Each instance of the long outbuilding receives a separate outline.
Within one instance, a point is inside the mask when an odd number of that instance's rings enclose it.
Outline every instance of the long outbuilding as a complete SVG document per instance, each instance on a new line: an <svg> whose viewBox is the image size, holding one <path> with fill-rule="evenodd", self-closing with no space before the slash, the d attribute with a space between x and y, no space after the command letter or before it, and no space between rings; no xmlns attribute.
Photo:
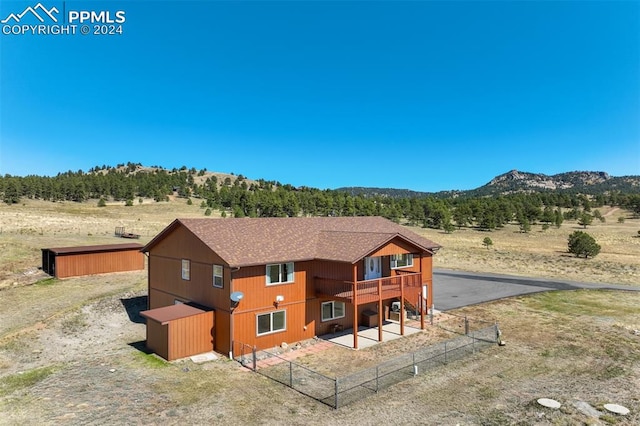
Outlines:
<svg viewBox="0 0 640 426"><path fill-rule="evenodd" d="M141 250L143 246L137 243L127 243L125 244L115 244L84 246L49 248L42 248L42 267L43 271L57 278L64 278L105 273L140 270L144 269L145 265L144 255Z"/></svg>

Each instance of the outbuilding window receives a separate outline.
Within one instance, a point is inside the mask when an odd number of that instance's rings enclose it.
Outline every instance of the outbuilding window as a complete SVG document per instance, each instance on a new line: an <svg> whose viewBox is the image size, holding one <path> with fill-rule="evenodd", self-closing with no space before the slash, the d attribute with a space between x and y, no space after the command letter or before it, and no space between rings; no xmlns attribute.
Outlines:
<svg viewBox="0 0 640 426"><path fill-rule="evenodd" d="M280 311L276 311L264 314L257 315L257 325L256 327L258 336L272 333L280 331L284 331L286 328L286 313L285 309Z"/></svg>
<svg viewBox="0 0 640 426"><path fill-rule="evenodd" d="M269 285L284 283L289 283L294 281L294 263L289 261L288 263L276 264L268 264L266 267L266 284Z"/></svg>

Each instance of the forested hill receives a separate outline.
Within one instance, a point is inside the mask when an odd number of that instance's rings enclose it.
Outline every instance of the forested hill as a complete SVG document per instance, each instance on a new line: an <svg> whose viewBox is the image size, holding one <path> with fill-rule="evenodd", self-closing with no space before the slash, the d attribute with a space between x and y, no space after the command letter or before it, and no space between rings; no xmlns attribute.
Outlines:
<svg viewBox="0 0 640 426"><path fill-rule="evenodd" d="M84 202L94 199L98 206L105 206L107 201L120 201L126 206L133 206L147 199L160 203L174 200L190 204L197 203L202 209L204 215L210 215L213 210L219 210L222 216L247 217L314 216L382 216L396 221L453 231L455 226L474 226L489 230L517 220L525 231L530 224L541 223L546 226L559 226L564 219L578 219L585 221L595 218L603 220L597 208L604 205L619 206L630 210L640 217L640 188L638 177L613 178L604 173L569 173L553 177L553 189L545 176L513 171L497 177L475 192L457 192L433 194L425 194L406 190L393 196L383 190L357 192L341 190L322 190L306 187L297 187L263 179L251 180L241 175L217 173L185 167L169 170L157 166L145 167L140 164L128 163L114 167L98 166L87 171L67 172L51 177L30 175L22 177L6 175L0 178L0 195L5 203L11 205L26 199ZM489 193L486 188L493 188L499 192ZM580 192L580 188L587 188L591 190Z"/></svg>
<svg viewBox="0 0 640 426"><path fill-rule="evenodd" d="M624 193L636 193L640 191L640 176L630 176L614 177L605 172L574 171L553 175L537 174L512 170L494 178L486 184L478 188L470 190L452 190L433 193L412 191L405 189L385 188L345 187L336 189L354 195L375 196L380 195L397 198L433 196L439 198L496 196L517 193L527 193L552 191L573 194L579 194L596 195L616 191Z"/></svg>

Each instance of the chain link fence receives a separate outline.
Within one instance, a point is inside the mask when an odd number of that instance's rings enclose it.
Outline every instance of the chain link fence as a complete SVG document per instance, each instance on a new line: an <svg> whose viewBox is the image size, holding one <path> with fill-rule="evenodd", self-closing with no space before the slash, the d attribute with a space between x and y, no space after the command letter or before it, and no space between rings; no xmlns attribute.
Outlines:
<svg viewBox="0 0 640 426"><path fill-rule="evenodd" d="M262 375L289 387L320 402L336 409L367 397L395 384L424 373L434 368L465 357L490 345L499 343L500 332L497 324L492 324L481 328L477 326L477 322L462 316L462 330L468 333L459 333L460 318L453 322L447 322L442 328L462 334L458 337L421 348L416 351L400 355L374 366L342 377L332 378L312 370L269 351L257 351L249 346L238 343L236 347L243 352L236 358L244 366Z"/></svg>

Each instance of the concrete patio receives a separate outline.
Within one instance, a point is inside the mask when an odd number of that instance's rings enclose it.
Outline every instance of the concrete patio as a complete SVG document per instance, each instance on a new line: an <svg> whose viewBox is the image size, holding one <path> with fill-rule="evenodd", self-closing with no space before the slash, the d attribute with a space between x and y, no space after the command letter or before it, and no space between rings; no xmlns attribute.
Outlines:
<svg viewBox="0 0 640 426"><path fill-rule="evenodd" d="M374 346L379 343L393 340L416 333L421 332L420 326L419 322L407 320L404 327L404 336L400 334L400 326L399 322L387 320L383 323L382 331L383 333L382 342L378 341L379 334L378 327L368 327L360 326L358 329L358 349L362 349ZM349 348L353 348L354 337L352 328L339 332L319 336L319 338Z"/></svg>

